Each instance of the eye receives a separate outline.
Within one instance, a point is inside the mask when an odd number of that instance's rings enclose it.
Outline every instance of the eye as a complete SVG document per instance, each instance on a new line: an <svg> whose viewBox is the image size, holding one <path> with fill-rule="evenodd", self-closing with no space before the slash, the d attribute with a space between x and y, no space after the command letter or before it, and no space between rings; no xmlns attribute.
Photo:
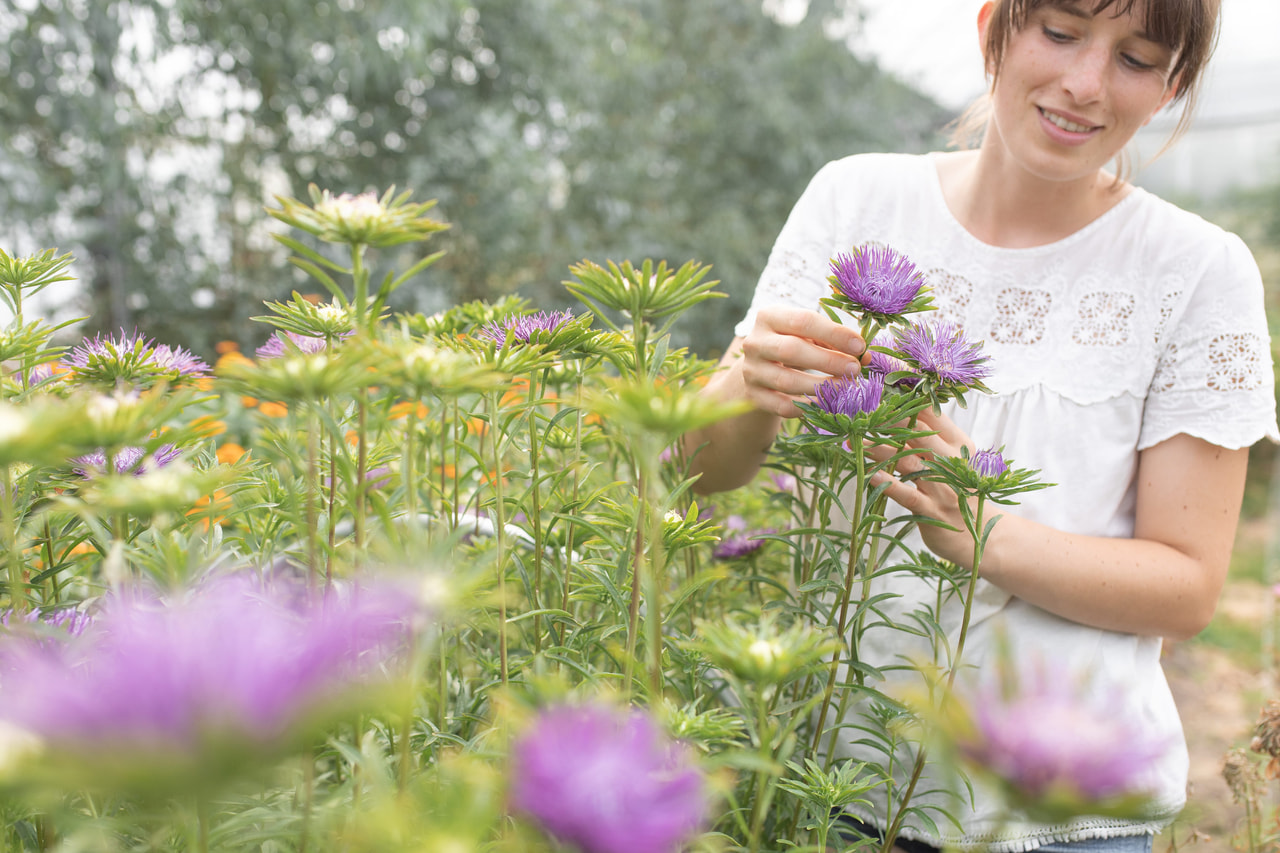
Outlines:
<svg viewBox="0 0 1280 853"><path fill-rule="evenodd" d="M1121 58L1124 63L1133 69L1142 71L1149 70L1155 67L1155 64L1146 62L1131 54L1122 53Z"/></svg>
<svg viewBox="0 0 1280 853"><path fill-rule="evenodd" d="M1042 26L1042 31L1046 38L1056 43L1067 43L1073 39L1070 34L1054 29L1048 26Z"/></svg>

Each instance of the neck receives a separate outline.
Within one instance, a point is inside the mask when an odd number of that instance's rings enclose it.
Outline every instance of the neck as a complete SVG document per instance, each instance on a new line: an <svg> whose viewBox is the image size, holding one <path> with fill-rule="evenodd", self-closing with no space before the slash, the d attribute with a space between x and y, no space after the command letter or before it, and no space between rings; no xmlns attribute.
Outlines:
<svg viewBox="0 0 1280 853"><path fill-rule="evenodd" d="M1008 248L1028 248L1058 241L1083 228L1121 200L1133 188L1103 170L1072 180L1047 180L1030 173L1009 159L997 145L990 144L988 139L978 150L944 155L939 164L939 175L947 203L954 216L972 234L987 244Z"/></svg>

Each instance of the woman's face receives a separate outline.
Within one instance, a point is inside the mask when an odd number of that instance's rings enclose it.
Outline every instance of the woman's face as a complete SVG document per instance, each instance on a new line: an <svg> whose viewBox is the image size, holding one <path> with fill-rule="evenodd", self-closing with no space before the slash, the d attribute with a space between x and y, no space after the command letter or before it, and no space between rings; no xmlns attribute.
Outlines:
<svg viewBox="0 0 1280 853"><path fill-rule="evenodd" d="M1109 8L1096 16L1090 13L1093 3L1062 2L1039 7L1029 15L1023 27L1011 34L993 92L994 145L1003 145L1010 158L1039 178L1060 181L1095 176L1175 93L1168 73L1173 59L1170 49L1144 36L1140 3L1127 14L1114 16ZM984 38L989 5L979 20Z"/></svg>

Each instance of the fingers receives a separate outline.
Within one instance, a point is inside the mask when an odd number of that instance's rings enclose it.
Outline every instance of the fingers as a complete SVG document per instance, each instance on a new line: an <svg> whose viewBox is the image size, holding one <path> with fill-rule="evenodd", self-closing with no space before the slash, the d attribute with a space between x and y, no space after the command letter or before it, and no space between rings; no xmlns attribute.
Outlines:
<svg viewBox="0 0 1280 853"><path fill-rule="evenodd" d="M816 385L830 377L857 373L861 368L859 359L866 351L866 346L856 331L845 327L816 312L786 307L773 306L761 310L752 333L741 341L740 371L747 395L757 408L785 417L794 417L800 414L794 403L811 396Z"/></svg>

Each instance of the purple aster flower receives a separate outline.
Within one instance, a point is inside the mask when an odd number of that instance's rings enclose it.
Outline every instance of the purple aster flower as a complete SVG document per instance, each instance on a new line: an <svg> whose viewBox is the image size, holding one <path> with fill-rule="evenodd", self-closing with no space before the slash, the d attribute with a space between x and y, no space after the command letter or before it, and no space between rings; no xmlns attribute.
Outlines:
<svg viewBox="0 0 1280 853"><path fill-rule="evenodd" d="M281 358L296 351L308 355L316 354L325 351L328 347L328 340L322 336L307 336L288 331L280 332L278 331L264 344L254 351L259 359ZM354 333L349 331L339 335L339 339L345 339Z"/></svg>
<svg viewBox="0 0 1280 853"><path fill-rule="evenodd" d="M713 558L725 560L740 559L754 553L762 548L766 541L763 537L776 531L772 528L749 530L745 520L740 515L731 515L726 519L725 528L728 533L713 550Z"/></svg>
<svg viewBox="0 0 1280 853"><path fill-rule="evenodd" d="M183 348L157 344L139 334L129 335L122 330L118 338L99 335L91 340L87 338L71 350L64 363L71 373L80 378L96 381L136 380L148 377L168 376L174 379L206 376L210 371L208 364Z"/></svg>
<svg viewBox="0 0 1280 853"><path fill-rule="evenodd" d="M172 444L165 444L156 449L148 461L144 447L128 446L118 449L113 458L115 472L121 474L130 473L139 476L149 471L164 467L181 455L181 451ZM86 479L105 473L108 468L105 451L101 449L92 453L71 459L75 472Z"/></svg>
<svg viewBox="0 0 1280 853"><path fill-rule="evenodd" d="M842 414L850 417L874 411L880 404L884 387L883 377L875 374L861 374L857 375L833 378L819 383L814 390L814 401L817 406L830 414Z"/></svg>
<svg viewBox="0 0 1280 853"><path fill-rule="evenodd" d="M795 492L798 482L795 476L787 473L777 472L770 473L770 479L775 489L781 492Z"/></svg>
<svg viewBox="0 0 1280 853"><path fill-rule="evenodd" d="M977 450L969 459L969 465L975 472L984 477L997 477L1006 472L1008 468L1000 449L992 448L993 449Z"/></svg>
<svg viewBox="0 0 1280 853"><path fill-rule="evenodd" d="M110 599L83 632L54 653L16 638L5 642L3 659L20 677L0 679L0 719L40 737L52 751L86 760L145 764L149 756L215 762L230 743L241 743L255 751L290 741L294 728L313 724L316 715L356 687L369 684L405 642L415 600L402 589L358 587L321 595L282 580L269 585L250 575L229 575L207 581L182 598L168 602L138 594Z"/></svg>
<svg viewBox="0 0 1280 853"><path fill-rule="evenodd" d="M895 331L895 341L905 360L913 364L922 373L941 383L968 387L989 376L988 358L981 353L981 345L968 340L959 328L948 322L918 323Z"/></svg>
<svg viewBox="0 0 1280 853"><path fill-rule="evenodd" d="M849 254L843 253L836 256L831 262L834 284L840 293L859 309L876 314L895 315L905 312L919 294L924 282L921 274L909 259L887 247L875 246L861 246Z"/></svg>
<svg viewBox="0 0 1280 853"><path fill-rule="evenodd" d="M865 369L869 372L885 377L887 383L897 387L913 387L919 382L919 378L914 368L899 356L872 349L870 353L869 361ZM886 330L878 334L873 341L874 346L889 349L894 348L893 334ZM905 373L914 374L909 376L902 376L890 383L887 378L894 373L900 374Z"/></svg>
<svg viewBox="0 0 1280 853"><path fill-rule="evenodd" d="M560 706L544 711L512 746L512 801L515 808L531 817L553 837L575 845L586 853L671 853L700 831L708 818L709 800L705 778L694 762L692 749L669 739L648 713L603 705Z"/></svg>
<svg viewBox="0 0 1280 853"><path fill-rule="evenodd" d="M500 348L505 343L507 332L511 330L514 343L528 343L539 333L549 335L574 319L572 311L554 311L515 316L487 324L476 333L478 337L486 338L495 342Z"/></svg>
<svg viewBox="0 0 1280 853"><path fill-rule="evenodd" d="M959 739L960 752L968 761L1001 779L1021 799L1032 802L1054 795L1066 795L1076 799L1095 802L1142 793L1141 788L1164 745L1147 733L1141 722L1102 701L1086 699L1071 679L1041 676L1024 679L1021 688L1012 690L995 678L971 698L972 730Z"/></svg>

